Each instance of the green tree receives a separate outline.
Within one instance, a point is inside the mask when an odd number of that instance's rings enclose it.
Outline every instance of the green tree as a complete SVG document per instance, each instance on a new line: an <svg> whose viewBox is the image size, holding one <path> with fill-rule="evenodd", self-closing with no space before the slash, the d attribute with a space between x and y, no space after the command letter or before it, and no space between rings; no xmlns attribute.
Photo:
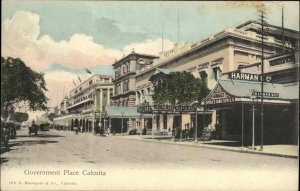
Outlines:
<svg viewBox="0 0 300 191"><path fill-rule="evenodd" d="M15 121L20 122L27 121L29 117L30 116L26 113L20 112L16 112L12 115L12 119Z"/></svg>
<svg viewBox="0 0 300 191"><path fill-rule="evenodd" d="M8 113L8 109L17 103L24 101L28 103L30 109L34 111L37 110L46 110L47 108L46 104L48 100L43 92L47 91L43 73L33 71L30 67L26 66L24 62L21 59L8 57L7 59L1 57L1 117L4 113Z"/></svg>
<svg viewBox="0 0 300 191"><path fill-rule="evenodd" d="M166 104L170 105L174 107L175 106L192 105L194 101L198 101L198 103L201 103L201 100L205 98L208 94L210 90L207 87L206 83L200 79L195 77L190 73L185 71L183 72L172 72L168 74L161 73L161 72L154 75L149 79L154 84L154 90L153 99L156 104ZM174 126L174 119L173 121L173 128ZM179 115L182 115L181 111ZM173 113L174 117L176 115Z"/></svg>
<svg viewBox="0 0 300 191"><path fill-rule="evenodd" d="M54 118L58 116L57 115L53 113L50 113L48 116L49 120L52 121L53 121Z"/></svg>
<svg viewBox="0 0 300 191"><path fill-rule="evenodd" d="M206 97L209 91L205 82L198 78L196 78L190 73L185 71L183 72L172 72L168 74L159 73L154 75L150 78L150 81L155 84L154 89L153 99L155 103L162 104L169 104L173 106L179 105L191 105L193 101L201 102L202 99Z"/></svg>

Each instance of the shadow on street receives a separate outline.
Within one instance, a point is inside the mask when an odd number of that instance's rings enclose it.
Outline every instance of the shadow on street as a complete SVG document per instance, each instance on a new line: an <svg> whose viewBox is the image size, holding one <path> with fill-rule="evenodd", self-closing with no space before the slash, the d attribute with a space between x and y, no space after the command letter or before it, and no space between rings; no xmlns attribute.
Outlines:
<svg viewBox="0 0 300 191"><path fill-rule="evenodd" d="M26 135L17 135L17 137L29 137L36 138L34 137L45 138L53 138L60 137L64 137L66 136L56 135L51 135L43 134L39 134L37 135L30 135L32 136Z"/></svg>
<svg viewBox="0 0 300 191"><path fill-rule="evenodd" d="M45 144L52 143L56 143L59 141L55 141L41 140L32 140L28 141L16 141L12 143L10 143L10 147L19 146L30 146L36 144Z"/></svg>
<svg viewBox="0 0 300 191"><path fill-rule="evenodd" d="M203 144L212 145L224 146L233 147L237 147L241 146L241 143L239 142L206 142Z"/></svg>
<svg viewBox="0 0 300 191"><path fill-rule="evenodd" d="M0 157L0 163L1 165L9 161L7 160L9 159L7 159L3 157L4 158Z"/></svg>

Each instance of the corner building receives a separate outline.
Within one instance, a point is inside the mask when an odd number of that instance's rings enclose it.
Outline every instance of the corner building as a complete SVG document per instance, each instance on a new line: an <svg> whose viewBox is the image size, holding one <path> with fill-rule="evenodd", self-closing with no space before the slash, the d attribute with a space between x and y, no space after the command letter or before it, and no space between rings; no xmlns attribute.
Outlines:
<svg viewBox="0 0 300 191"><path fill-rule="evenodd" d="M148 103L149 105L153 105L151 88L152 84L149 82L149 78L157 72L183 71L187 71L206 82L209 89L213 89L219 80L232 71L235 71L242 67L255 64L261 61L261 35L257 32L260 24L255 21L249 21L236 27L229 27L218 33L210 36L208 38L192 43L179 43L175 45L174 49L160 53L159 59L155 59L151 64L136 71L136 89L137 105ZM286 51L294 50L299 38L299 32L285 28L285 37L286 41L282 42L282 36L280 36L283 28L269 24L269 35L265 37L265 43L264 47L265 53L265 57L270 57L283 51L283 43ZM170 128L172 129L173 120L171 115L161 113L154 115L152 122L154 131L166 131ZM209 124L215 126L217 122L216 115L216 110L211 110L199 115L198 120L202 119L207 115L206 119L197 123L203 128ZM188 128L195 125L195 117L191 114L183 114L181 120L181 127ZM140 124L144 123L142 118Z"/></svg>

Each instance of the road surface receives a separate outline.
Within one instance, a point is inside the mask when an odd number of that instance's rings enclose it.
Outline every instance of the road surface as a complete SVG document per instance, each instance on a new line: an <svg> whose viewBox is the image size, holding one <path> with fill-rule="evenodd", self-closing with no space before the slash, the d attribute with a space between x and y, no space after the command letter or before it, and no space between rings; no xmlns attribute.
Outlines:
<svg viewBox="0 0 300 191"><path fill-rule="evenodd" d="M293 189L297 187L298 170L298 160L294 159L270 156L225 151L162 143L128 139L118 136L110 136L102 137L87 133L79 133L77 136L74 132L66 131L58 131L54 130L39 132L39 136L28 136L26 128L18 132L18 138L10 141L11 151L7 152L1 154L1 170L2 174L8 174L19 168L22 172L16 171L22 174L25 169L32 171L36 169L60 168L65 169L73 168L84 169L106 169L104 173L119 172L110 178L126 180L129 172L133 178L129 182L141 181L148 182L153 182L151 189L165 188L162 182L172 182L167 188L195 188L224 190L233 189L260 189L272 190L273 187L279 190L289 189ZM129 184L129 188L143 189L143 183L139 183L136 185ZM114 189L124 188L124 182L120 183L114 184ZM177 179L184 182L173 182ZM184 183L186 180L188 184Z"/></svg>

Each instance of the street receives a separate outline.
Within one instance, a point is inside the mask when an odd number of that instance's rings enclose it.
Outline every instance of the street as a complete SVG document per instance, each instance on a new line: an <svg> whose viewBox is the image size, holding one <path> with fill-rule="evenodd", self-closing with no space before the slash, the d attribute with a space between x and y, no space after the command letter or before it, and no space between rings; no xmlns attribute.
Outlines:
<svg viewBox="0 0 300 191"><path fill-rule="evenodd" d="M34 169L37 167L50 168L66 167L71 168L90 168L94 169L99 167L107 169L108 173L113 171L112 169L122 170L123 174L128 171L139 174L144 169L149 175L157 171L170 177L176 177L180 174L169 173L169 171L182 173L183 176L187 171L190 177L194 172L197 177L211 181L210 177L214 177L214 182L217 180L220 184L225 184L225 187L219 187L225 189L230 187L230 181L249 181L245 186L253 188L259 187L263 182L267 188L273 185L273 179L281 186L276 188L287 188L291 189L296 188L297 184L298 160L287 158L233 152L193 147L137 140L126 139L119 136L110 136L102 137L88 133L78 133L78 136L73 132L52 130L39 132L39 136L28 136L27 129L21 129L18 133L17 139L10 140L10 144L11 150L1 154L1 171L6 173L21 168L24 172L24 167Z"/></svg>

